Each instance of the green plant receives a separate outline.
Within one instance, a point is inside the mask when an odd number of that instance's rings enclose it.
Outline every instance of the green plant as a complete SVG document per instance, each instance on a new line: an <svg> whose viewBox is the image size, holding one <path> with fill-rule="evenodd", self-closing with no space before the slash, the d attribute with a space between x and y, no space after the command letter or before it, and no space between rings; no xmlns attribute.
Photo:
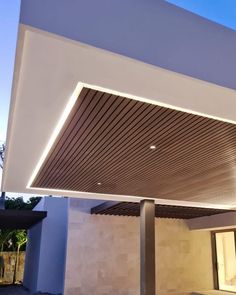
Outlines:
<svg viewBox="0 0 236 295"><path fill-rule="evenodd" d="M16 244L17 248L16 255L14 271L13 278L13 284L17 283L16 282L17 272L19 260L19 256L21 247L26 244L27 240L27 232L24 230L16 230L14 235L15 235L16 240Z"/></svg>
<svg viewBox="0 0 236 295"><path fill-rule="evenodd" d="M9 230L0 230L0 252L3 252L5 244L9 241L14 232L15 231Z"/></svg>
<svg viewBox="0 0 236 295"><path fill-rule="evenodd" d="M4 249L4 245L9 241L13 233L13 231L9 230L0 230L0 252L1 250L0 255L0 278L3 278L4 276L5 266L4 259L2 253Z"/></svg>

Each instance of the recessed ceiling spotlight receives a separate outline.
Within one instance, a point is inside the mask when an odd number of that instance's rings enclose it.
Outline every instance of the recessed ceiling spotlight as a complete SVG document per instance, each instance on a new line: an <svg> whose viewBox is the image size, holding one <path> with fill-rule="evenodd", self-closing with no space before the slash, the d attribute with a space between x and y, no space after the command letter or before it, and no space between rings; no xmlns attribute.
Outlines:
<svg viewBox="0 0 236 295"><path fill-rule="evenodd" d="M96 184L100 186L100 185L103 183L99 182Z"/></svg>
<svg viewBox="0 0 236 295"><path fill-rule="evenodd" d="M156 146L155 145L151 145L150 148L151 150L155 150L156 148Z"/></svg>

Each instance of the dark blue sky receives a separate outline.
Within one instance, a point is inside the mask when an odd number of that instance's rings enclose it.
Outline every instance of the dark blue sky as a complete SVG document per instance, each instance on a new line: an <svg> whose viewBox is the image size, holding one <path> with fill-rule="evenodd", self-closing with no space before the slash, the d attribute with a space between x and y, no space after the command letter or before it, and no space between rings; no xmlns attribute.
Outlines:
<svg viewBox="0 0 236 295"><path fill-rule="evenodd" d="M168 2L192 12L197 14L210 20L218 23L232 29L236 30L236 0L165 0Z"/></svg>
<svg viewBox="0 0 236 295"><path fill-rule="evenodd" d="M18 25L20 0L0 0L0 142L5 140L8 114L9 105L11 89L15 50Z"/></svg>

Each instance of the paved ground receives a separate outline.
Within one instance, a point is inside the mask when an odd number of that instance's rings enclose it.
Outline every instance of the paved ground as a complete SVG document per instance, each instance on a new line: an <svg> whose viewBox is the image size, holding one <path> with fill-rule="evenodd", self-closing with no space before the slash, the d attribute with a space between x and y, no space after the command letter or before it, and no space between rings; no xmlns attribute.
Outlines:
<svg viewBox="0 0 236 295"><path fill-rule="evenodd" d="M0 288L0 294L3 295L29 295L29 292L28 292L23 288L20 286L6 286L8 287L3 286L1 287Z"/></svg>
<svg viewBox="0 0 236 295"><path fill-rule="evenodd" d="M31 295L26 289L21 286L1 286L0 289L0 295ZM36 294L32 294L35 295L51 295L48 293L34 293Z"/></svg>
<svg viewBox="0 0 236 295"><path fill-rule="evenodd" d="M234 293L221 291L219 290L213 290L209 291L201 292L195 292L191 294L193 295L225 295L236 294Z"/></svg>

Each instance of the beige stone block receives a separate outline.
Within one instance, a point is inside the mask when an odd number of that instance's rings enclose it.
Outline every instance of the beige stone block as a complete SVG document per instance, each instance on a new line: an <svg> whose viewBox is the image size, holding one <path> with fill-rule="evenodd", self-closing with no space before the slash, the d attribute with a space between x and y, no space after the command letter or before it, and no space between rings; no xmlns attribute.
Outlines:
<svg viewBox="0 0 236 295"><path fill-rule="evenodd" d="M69 232L67 250L66 282L65 295L82 295L87 294L106 295L139 295L140 276L139 237L139 218L132 217L89 215L90 208L94 203L81 200L78 202L72 202L69 214ZM155 219L156 229L156 269L157 295L178 295L190 294L193 290L209 289L213 288L211 253L211 241L209 232L190 232L184 220L166 219Z"/></svg>

